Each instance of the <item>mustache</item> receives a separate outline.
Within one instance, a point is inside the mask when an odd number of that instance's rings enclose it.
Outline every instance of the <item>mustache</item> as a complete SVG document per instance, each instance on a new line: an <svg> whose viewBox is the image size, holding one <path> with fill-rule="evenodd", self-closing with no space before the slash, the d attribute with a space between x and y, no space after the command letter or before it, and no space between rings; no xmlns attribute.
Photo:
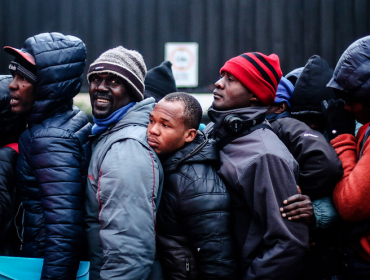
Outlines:
<svg viewBox="0 0 370 280"><path fill-rule="evenodd" d="M112 95L108 93L106 93L96 92L98 91L94 92L94 96L93 94L94 99L103 98L101 99L106 99L110 101L114 100L113 99L113 96Z"/></svg>

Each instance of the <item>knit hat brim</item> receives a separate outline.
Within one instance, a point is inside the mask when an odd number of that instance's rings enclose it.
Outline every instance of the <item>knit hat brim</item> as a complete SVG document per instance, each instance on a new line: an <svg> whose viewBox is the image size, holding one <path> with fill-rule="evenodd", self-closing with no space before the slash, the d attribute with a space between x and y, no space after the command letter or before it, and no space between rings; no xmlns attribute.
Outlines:
<svg viewBox="0 0 370 280"><path fill-rule="evenodd" d="M145 87L143 82L129 69L117 64L107 61L99 61L99 62L91 64L88 71L87 78L89 82L89 77L93 74L111 73L118 76L123 79L132 90L133 97L135 98L135 101L140 101L144 99L144 89Z"/></svg>

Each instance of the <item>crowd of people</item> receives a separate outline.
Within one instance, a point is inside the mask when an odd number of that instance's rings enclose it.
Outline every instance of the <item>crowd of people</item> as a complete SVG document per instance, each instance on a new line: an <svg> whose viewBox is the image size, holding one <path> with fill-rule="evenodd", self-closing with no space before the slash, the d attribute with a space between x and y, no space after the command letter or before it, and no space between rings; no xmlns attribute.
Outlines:
<svg viewBox="0 0 370 280"><path fill-rule="evenodd" d="M370 36L357 40L346 49L333 71L325 60L317 55L310 57L305 65L283 76L278 56L252 52L244 53L226 61L214 86L213 102L207 113L211 121L205 128L201 123L203 109L193 95L177 91L169 60L148 71L141 53L120 46L106 51L90 64L87 75L94 125L72 102L80 90L86 62L86 47L79 38L58 33L43 33L27 39L21 49L5 46L4 50L14 58L9 67L10 75L0 75L0 256L43 258L41 279L75 279L80 261L90 261L89 279L124 279L131 280L192 279L361 280L370 279L370 139Z"/></svg>

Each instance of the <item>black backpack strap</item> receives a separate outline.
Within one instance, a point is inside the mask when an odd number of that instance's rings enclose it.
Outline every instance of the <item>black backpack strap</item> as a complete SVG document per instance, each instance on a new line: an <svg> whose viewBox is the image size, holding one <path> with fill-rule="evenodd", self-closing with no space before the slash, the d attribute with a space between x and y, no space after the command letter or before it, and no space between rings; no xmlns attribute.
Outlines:
<svg viewBox="0 0 370 280"><path fill-rule="evenodd" d="M268 129L272 131L273 131L270 125L269 125L265 123L261 123L244 130L237 134L228 134L224 137L220 139L217 143L217 145L220 151L224 146L225 146L234 140L238 138L249 134L258 129Z"/></svg>

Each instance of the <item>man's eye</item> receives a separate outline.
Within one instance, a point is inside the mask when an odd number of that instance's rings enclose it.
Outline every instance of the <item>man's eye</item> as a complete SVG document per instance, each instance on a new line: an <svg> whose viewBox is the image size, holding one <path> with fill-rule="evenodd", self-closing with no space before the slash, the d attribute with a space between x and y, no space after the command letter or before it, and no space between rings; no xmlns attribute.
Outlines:
<svg viewBox="0 0 370 280"><path fill-rule="evenodd" d="M119 83L119 81L115 79L113 80L111 80L111 84L114 85L118 85Z"/></svg>
<svg viewBox="0 0 370 280"><path fill-rule="evenodd" d="M164 123L163 124L164 127L168 127L168 125Z"/></svg>
<svg viewBox="0 0 370 280"><path fill-rule="evenodd" d="M151 123L155 122L151 119L149 119L149 122Z"/></svg>

